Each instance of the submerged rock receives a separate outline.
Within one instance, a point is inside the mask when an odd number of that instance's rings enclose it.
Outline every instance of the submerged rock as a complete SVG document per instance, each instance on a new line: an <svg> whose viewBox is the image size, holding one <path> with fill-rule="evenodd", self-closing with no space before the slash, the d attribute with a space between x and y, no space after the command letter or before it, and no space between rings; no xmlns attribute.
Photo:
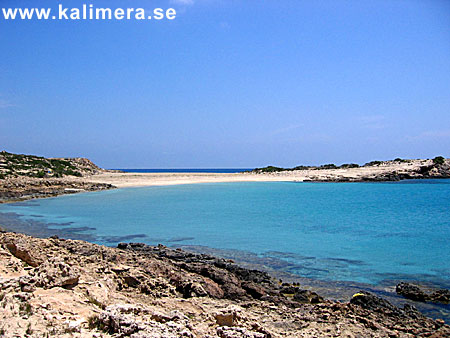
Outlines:
<svg viewBox="0 0 450 338"><path fill-rule="evenodd" d="M450 290L444 289L440 289L442 290L437 290L433 292L430 296L430 299L432 302L441 303L447 304L450 303Z"/></svg>
<svg viewBox="0 0 450 338"><path fill-rule="evenodd" d="M396 293L408 299L421 302L426 302L441 303L446 304L450 303L450 290L444 289L435 290L430 293L425 292L423 289L416 285L404 282L400 282L396 287Z"/></svg>
<svg viewBox="0 0 450 338"><path fill-rule="evenodd" d="M428 300L429 298L419 287L408 283L400 282L396 287L396 293L403 296L404 297L412 300L424 302Z"/></svg>

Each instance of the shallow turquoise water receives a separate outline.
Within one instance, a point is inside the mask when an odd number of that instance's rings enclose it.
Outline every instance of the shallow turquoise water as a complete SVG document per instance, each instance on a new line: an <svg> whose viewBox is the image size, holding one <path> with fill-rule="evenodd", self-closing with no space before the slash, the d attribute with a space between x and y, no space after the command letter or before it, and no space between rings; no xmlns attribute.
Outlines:
<svg viewBox="0 0 450 338"><path fill-rule="evenodd" d="M413 279L432 282L449 287L450 280L450 180L435 180L392 183L232 183L204 184L122 189L112 191L78 194L14 204L0 205L0 213L18 213L24 221L31 219L46 223L73 223L69 225L50 224L50 228L68 230L72 227L96 228L82 233L94 235L97 242L111 245L121 240L120 236L143 234L147 236L130 240L151 244L182 245L202 245L214 248L243 250L291 262L287 270L302 276L326 280L352 281L375 284L385 279Z"/></svg>

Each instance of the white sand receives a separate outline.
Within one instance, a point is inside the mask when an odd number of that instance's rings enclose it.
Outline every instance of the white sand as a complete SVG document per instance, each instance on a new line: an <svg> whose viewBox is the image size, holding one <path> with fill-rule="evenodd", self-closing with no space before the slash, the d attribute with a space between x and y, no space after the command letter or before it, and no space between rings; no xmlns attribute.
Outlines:
<svg viewBox="0 0 450 338"><path fill-rule="evenodd" d="M301 170L259 174L251 173L144 173L113 173L109 172L86 177L82 179L90 182L101 183L109 183L119 188L128 187L186 184L203 183L236 182L256 182L279 181L297 181L312 180L317 181L326 180L330 180L338 178L346 178L356 180L366 177L374 177L381 174L389 172L405 173L424 165L432 164L431 160L415 160L408 163L387 162L378 166L344 169L312 170Z"/></svg>

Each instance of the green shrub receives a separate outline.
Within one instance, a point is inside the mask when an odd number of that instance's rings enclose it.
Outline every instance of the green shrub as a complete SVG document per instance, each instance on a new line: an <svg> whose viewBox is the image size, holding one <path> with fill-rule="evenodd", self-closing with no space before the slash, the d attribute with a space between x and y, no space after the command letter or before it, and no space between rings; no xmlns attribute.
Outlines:
<svg viewBox="0 0 450 338"><path fill-rule="evenodd" d="M441 165L445 163L445 158L441 156L438 156L433 159L433 163L436 165Z"/></svg>
<svg viewBox="0 0 450 338"><path fill-rule="evenodd" d="M33 313L33 311L31 305L27 302L23 303L21 303L19 307L19 312L23 315L31 316Z"/></svg>
<svg viewBox="0 0 450 338"><path fill-rule="evenodd" d="M270 166L269 166L262 168L258 168L254 169L254 171L259 172L276 172L285 171L286 169L278 167Z"/></svg>
<svg viewBox="0 0 450 338"><path fill-rule="evenodd" d="M350 164L343 164L339 167L342 168L357 168L361 167L357 164L353 163L348 163Z"/></svg>
<svg viewBox="0 0 450 338"><path fill-rule="evenodd" d="M334 164L327 164L320 166L319 169L337 169L338 167Z"/></svg>
<svg viewBox="0 0 450 338"><path fill-rule="evenodd" d="M382 161L372 161L367 163L363 166L374 166L379 165L383 163Z"/></svg>
<svg viewBox="0 0 450 338"><path fill-rule="evenodd" d="M396 158L395 160L394 158L394 162L404 163L408 163L412 161L407 159Z"/></svg>

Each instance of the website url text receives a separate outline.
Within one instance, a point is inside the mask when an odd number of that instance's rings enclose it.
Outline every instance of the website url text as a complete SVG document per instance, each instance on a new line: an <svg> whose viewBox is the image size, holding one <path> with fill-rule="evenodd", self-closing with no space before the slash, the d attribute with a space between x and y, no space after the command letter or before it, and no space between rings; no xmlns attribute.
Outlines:
<svg viewBox="0 0 450 338"><path fill-rule="evenodd" d="M142 8L97 8L93 5L84 4L81 8L76 7L70 8L65 7L60 3L55 14L52 8L2 8L2 14L1 18L5 20L31 20L35 19L40 20L164 20L162 19L172 20L176 18L176 10L172 8L167 9L157 8L150 10Z"/></svg>

